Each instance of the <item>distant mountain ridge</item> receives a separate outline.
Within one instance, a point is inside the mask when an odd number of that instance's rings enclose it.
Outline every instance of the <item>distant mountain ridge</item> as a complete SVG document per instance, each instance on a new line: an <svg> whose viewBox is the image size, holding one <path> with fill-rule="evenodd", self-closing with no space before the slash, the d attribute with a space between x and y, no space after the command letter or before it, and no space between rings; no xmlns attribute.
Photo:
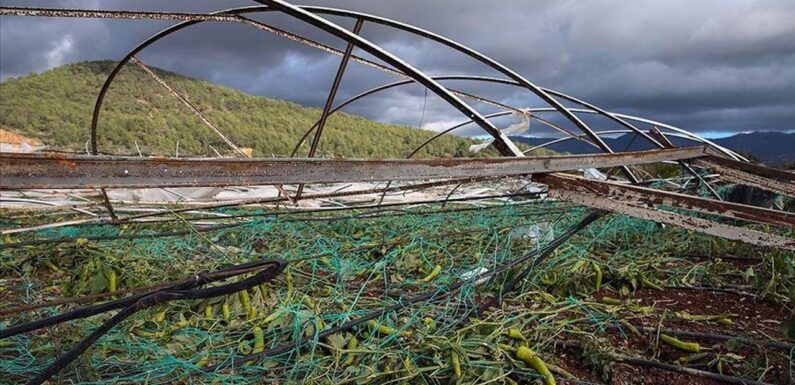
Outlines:
<svg viewBox="0 0 795 385"><path fill-rule="evenodd" d="M770 166L780 166L795 163L795 133L771 132L754 132L737 134L729 137L711 140L712 142L758 160ZM651 145L641 138L633 139L634 134L627 134L614 138L604 138L605 142L616 151L635 151L652 149ZM549 149L560 152L566 152L574 154L582 154L599 152L596 148L581 141L569 140L551 145ZM522 137L510 137L515 141L534 146L550 141L548 138ZM678 146L692 146L696 142L678 138L672 138L672 142Z"/></svg>

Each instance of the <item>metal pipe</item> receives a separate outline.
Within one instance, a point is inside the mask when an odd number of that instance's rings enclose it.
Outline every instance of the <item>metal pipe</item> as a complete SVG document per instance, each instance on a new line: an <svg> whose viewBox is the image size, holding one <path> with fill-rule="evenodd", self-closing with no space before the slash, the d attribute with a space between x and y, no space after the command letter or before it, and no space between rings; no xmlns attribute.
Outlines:
<svg viewBox="0 0 795 385"><path fill-rule="evenodd" d="M0 16L33 16L99 18L118 18L141 19L146 18L160 20L185 20L189 22L179 24L162 31L143 43L147 45L175 31L203 21L253 21L240 16L240 14L273 11L267 7L253 6L247 7L235 8L210 14L155 12L110 11L101 10L57 9L22 7L0 7ZM468 54L472 53L471 49L425 30L392 20L371 15L336 9L320 7L302 7L306 9L315 12L355 18L360 16L379 24L396 28L424 37L428 38ZM609 113L616 118L634 120L650 124L655 124L688 136L694 140L709 144L718 148L727 155L735 159L748 160L733 152L679 128L662 123L623 114ZM269 26L260 23L259 29L268 29L272 32L300 42L314 46L335 54L342 55L341 51L335 49L288 32ZM370 65L398 76L406 76L394 70L364 59L353 56L353 60ZM544 88L543 92L547 92L574 102L586 103L554 90ZM573 109L569 109L573 113L584 112ZM598 113L594 109L587 113ZM557 107L549 110L558 111Z"/></svg>
<svg viewBox="0 0 795 385"><path fill-rule="evenodd" d="M310 159L191 159L88 156L69 156L46 154L0 154L0 190L10 190L44 188L120 188L264 185L273 184L359 182L403 180L424 180L448 178L469 178L523 175L589 168L600 168L704 157L704 147L684 148L612 154L553 156L512 158L455 158L422 160L406 159L384 160Z"/></svg>
<svg viewBox="0 0 795 385"><path fill-rule="evenodd" d="M320 139L327 121L331 109L343 76L354 47L353 43L349 42L346 47L344 54L339 66L327 98L320 118L317 124L314 137L309 150L308 158L313 158L318 147ZM361 31L364 22L363 19L357 19L353 29L353 34L359 35ZM304 184L300 184L297 190L294 201L299 201L304 188Z"/></svg>
<svg viewBox="0 0 795 385"><path fill-rule="evenodd" d="M651 198L643 194L624 191L610 184L609 188L605 187L605 182L600 182L578 178L574 183L572 178L562 176L558 174L542 177L543 183L550 185L549 196L602 210L615 212L641 219L672 225L710 235L738 241L759 246L771 247L795 251L795 239L741 227L731 226L701 218L694 217L668 211L664 211L647 207L651 205L662 204L659 199ZM721 207L725 202L709 201L716 208ZM752 206L746 206L755 209L759 209Z"/></svg>

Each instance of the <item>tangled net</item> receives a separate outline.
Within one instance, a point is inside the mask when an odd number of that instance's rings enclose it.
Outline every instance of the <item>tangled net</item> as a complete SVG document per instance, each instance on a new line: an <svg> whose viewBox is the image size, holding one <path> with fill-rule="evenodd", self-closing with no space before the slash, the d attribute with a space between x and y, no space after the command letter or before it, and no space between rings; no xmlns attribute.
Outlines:
<svg viewBox="0 0 795 385"><path fill-rule="evenodd" d="M78 238L56 245L46 257L27 247L3 249L3 276L19 276L4 286L6 298L15 298L15 307L65 297L122 295L122 290L150 286L262 258L281 258L291 262L282 276L255 289L225 297L177 302L141 311L103 337L74 364L61 374L59 380L83 384L137 383L159 384L179 382L198 383L361 383L442 382L468 372L477 382L540 378L538 372L513 359L511 330L520 330L535 351L544 352L563 334L595 343L611 327L624 328L619 319L591 297L604 280L622 289L641 277L649 286L673 280L657 266L685 250L708 253L738 245L677 229L661 229L655 223L618 216L605 217L581 231L541 261L538 255L511 266L518 257L542 250L589 213L587 209L555 201L515 200L388 210L351 210L308 213L238 209L221 211L227 215L249 218L242 224L206 232L187 221L120 226L88 225L42 230L37 238ZM53 326L48 332L14 336L0 345L0 373L13 381L24 380L43 370L57 352L77 343L107 318L98 316ZM322 332L375 313L374 319L327 336ZM688 277L691 283L713 279L708 266ZM512 293L502 292L523 269L529 273ZM495 307L476 317L479 305L496 298ZM152 237L159 233L190 231L190 236ZM18 314L2 321L6 327L26 320ZM56 314L56 306L37 309L39 316ZM792 265L792 254L779 255ZM285 347L277 354L260 355ZM567 311L578 315L561 318Z"/></svg>

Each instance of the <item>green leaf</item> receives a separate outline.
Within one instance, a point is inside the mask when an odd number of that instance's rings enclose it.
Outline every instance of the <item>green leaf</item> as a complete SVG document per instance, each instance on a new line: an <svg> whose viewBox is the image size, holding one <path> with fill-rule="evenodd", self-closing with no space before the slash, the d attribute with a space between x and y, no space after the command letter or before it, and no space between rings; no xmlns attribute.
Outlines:
<svg viewBox="0 0 795 385"><path fill-rule="evenodd" d="M753 267L749 267L744 273L743 276L745 281L748 282L754 277L756 276L754 271Z"/></svg>
<svg viewBox="0 0 795 385"><path fill-rule="evenodd" d="M346 345L347 342L344 336L338 333L339 334L334 334L330 335L327 339L328 344L338 350L343 350Z"/></svg>
<svg viewBox="0 0 795 385"><path fill-rule="evenodd" d="M92 294L106 291L107 287L107 280L103 274L95 274L86 282L86 289Z"/></svg>

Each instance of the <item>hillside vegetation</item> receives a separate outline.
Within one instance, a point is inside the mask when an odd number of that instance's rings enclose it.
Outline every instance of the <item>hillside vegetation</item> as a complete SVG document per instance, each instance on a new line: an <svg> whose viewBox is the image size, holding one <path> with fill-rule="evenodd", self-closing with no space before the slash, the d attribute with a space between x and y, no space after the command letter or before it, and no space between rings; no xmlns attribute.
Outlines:
<svg viewBox="0 0 795 385"><path fill-rule="evenodd" d="M101 115L98 137L101 153L137 154L136 141L143 154L174 155L178 141L180 155L216 155L212 148L228 155L232 151L196 116L145 73L134 65L128 65L118 77L108 93ZM84 151L88 140L92 109L99 88L114 64L111 60L68 65L46 72L8 80L0 85L0 125L20 134L39 139L53 149L77 151ZM270 98L249 95L233 89L155 69L156 73L213 121L237 146L253 148L253 156L288 155L299 138L320 116L321 110ZM342 157L403 157L434 133L429 131L379 123L349 114L337 113L330 118L320 144L318 155ZM445 135L420 153L421 157L468 156L468 148L474 140ZM302 155L309 151L306 143Z"/></svg>

